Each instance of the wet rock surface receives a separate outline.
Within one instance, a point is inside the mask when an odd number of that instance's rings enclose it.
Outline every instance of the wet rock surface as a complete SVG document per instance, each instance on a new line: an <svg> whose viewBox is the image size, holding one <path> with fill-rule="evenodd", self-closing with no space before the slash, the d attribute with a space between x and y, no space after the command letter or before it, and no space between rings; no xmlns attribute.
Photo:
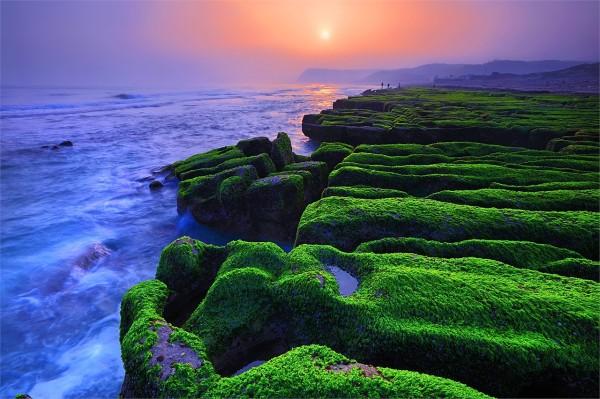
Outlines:
<svg viewBox="0 0 600 399"><path fill-rule="evenodd" d="M377 376L378 377L383 377L379 371L376 367L370 365L359 363L349 363L351 364L345 363L347 364L337 364L326 367L328 371L339 373L347 373L354 369L359 369L363 372L364 376L369 378Z"/></svg>
<svg viewBox="0 0 600 399"><path fill-rule="evenodd" d="M160 325L156 331L159 340L150 349L152 356L149 362L150 366L159 365L161 369L160 374L160 379L165 380L175 372L174 366L176 363L187 364L194 368L198 368L202 366L203 362L193 350L180 342L168 342L173 330L166 325Z"/></svg>

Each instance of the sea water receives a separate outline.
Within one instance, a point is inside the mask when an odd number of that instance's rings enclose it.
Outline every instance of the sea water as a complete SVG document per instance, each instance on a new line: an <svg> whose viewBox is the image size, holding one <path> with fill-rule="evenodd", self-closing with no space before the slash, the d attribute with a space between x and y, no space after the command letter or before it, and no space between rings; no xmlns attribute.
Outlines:
<svg viewBox="0 0 600 399"><path fill-rule="evenodd" d="M1 352L0 397L10 397L25 391L35 398L116 397L124 374L119 349L119 304L124 291L138 282L153 278L161 249L178 236L188 235L212 244L223 244L237 237L198 224L188 215L178 215L176 209L176 181L168 182L162 190L151 192L148 187L150 180L165 178L158 171L165 165L199 152L226 145L254 136L275 137L278 131L287 131L297 153L309 154L317 145L301 134L301 115L331 107L332 100L362 91L364 87L310 86L292 85L281 87L168 91L106 89L2 88L0 115L1 140L0 163L0 280ZM65 140L73 141L73 147L52 148ZM292 243L279 243L287 249Z"/></svg>

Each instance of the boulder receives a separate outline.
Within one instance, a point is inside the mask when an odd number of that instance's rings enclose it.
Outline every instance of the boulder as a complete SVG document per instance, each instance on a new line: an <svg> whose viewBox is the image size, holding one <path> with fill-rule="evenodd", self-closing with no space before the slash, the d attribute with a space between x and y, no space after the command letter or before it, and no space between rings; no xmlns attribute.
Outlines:
<svg viewBox="0 0 600 399"><path fill-rule="evenodd" d="M150 190L158 190L162 188L164 184L157 180L153 180L149 185Z"/></svg>
<svg viewBox="0 0 600 399"><path fill-rule="evenodd" d="M311 154L310 158L315 161L319 161L324 162L327 164L329 171L333 170L337 164L341 162L342 160L353 152L353 147L347 144L341 143L330 143L326 142L321 144L317 150Z"/></svg>
<svg viewBox="0 0 600 399"><path fill-rule="evenodd" d="M287 134L283 132L279 132L276 139L272 141L271 158L278 170L282 170L286 165L294 162L294 156L292 151L291 142Z"/></svg>
<svg viewBox="0 0 600 399"><path fill-rule="evenodd" d="M237 143L237 147L247 156L258 155L264 153L269 154L271 151L272 145L270 141L267 137L253 137L253 138L242 140Z"/></svg>
<svg viewBox="0 0 600 399"><path fill-rule="evenodd" d="M321 197L321 193L327 184L328 170L327 164L323 162L313 161L304 162L294 163L287 165L284 169L284 171L307 171L310 173L311 177L310 185L306 186L305 187L307 201L311 202Z"/></svg>
<svg viewBox="0 0 600 399"><path fill-rule="evenodd" d="M296 224L305 205L304 198L304 190L303 177L296 175L280 175L278 176L272 176L256 180L250 186L246 192L245 198L249 207L249 212L252 224L259 234L272 234L276 236L286 236L291 237L294 231Z"/></svg>

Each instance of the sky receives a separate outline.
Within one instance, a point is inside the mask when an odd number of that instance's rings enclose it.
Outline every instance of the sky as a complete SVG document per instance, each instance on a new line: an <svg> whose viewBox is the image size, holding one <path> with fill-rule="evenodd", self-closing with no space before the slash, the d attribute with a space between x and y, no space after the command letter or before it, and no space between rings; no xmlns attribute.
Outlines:
<svg viewBox="0 0 600 399"><path fill-rule="evenodd" d="M312 0L244 1L88 1L19 1L1 0L1 81L3 85L94 86L186 86L293 82L304 69L311 67L353 69L389 69L413 66L431 62L476 63L499 59L541 60L548 59L595 61L599 59L599 1L451 1Z"/></svg>

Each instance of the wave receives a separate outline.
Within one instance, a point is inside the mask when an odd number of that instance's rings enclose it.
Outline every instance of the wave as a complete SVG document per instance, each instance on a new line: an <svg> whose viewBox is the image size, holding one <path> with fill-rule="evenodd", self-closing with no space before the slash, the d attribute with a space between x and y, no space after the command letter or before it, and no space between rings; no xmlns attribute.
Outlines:
<svg viewBox="0 0 600 399"><path fill-rule="evenodd" d="M137 95L131 94L120 94L109 97L111 101L97 101L77 103L52 103L28 105L4 105L0 106L0 119L24 118L31 117L76 114L80 114L98 112L117 111L131 109L162 107L178 103L241 99L249 97L238 93L202 93L202 95L190 95L190 93L184 93L188 95L176 94Z"/></svg>

